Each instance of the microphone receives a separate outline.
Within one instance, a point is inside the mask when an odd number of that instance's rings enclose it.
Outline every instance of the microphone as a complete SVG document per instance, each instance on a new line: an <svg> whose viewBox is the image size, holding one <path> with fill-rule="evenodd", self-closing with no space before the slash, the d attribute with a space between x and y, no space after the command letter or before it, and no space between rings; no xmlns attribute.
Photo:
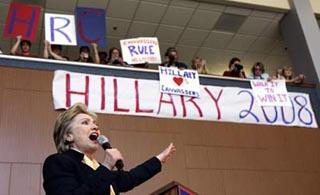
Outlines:
<svg viewBox="0 0 320 195"><path fill-rule="evenodd" d="M112 149L111 144L109 142L108 138L106 136L102 135L97 136L97 134L93 133L95 134L92 134L88 137L92 140L97 140L98 142L104 150L108 149ZM120 159L116 161L115 165L118 170L122 170L124 166L124 164L122 160Z"/></svg>

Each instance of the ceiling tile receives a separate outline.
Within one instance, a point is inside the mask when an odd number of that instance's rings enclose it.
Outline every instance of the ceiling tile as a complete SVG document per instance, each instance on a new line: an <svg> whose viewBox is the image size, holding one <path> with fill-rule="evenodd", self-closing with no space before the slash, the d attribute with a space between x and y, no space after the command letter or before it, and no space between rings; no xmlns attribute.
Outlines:
<svg viewBox="0 0 320 195"><path fill-rule="evenodd" d="M271 20L267 19L260 18L254 17L249 17L242 25L239 30L238 33L248 35L258 35L262 33L262 31L266 29L267 27L271 22Z"/></svg>
<svg viewBox="0 0 320 195"><path fill-rule="evenodd" d="M143 21L148 22L159 22L164 14L167 7L167 6L160 4L153 3L147 2L141 2L139 6L135 15L135 20Z"/></svg>
<svg viewBox="0 0 320 195"><path fill-rule="evenodd" d="M225 53L221 50L218 50L209 48L201 47L197 53L196 52L196 56L197 56L201 57L207 61L207 64L217 64L222 65L224 63L222 59L223 53Z"/></svg>
<svg viewBox="0 0 320 195"><path fill-rule="evenodd" d="M107 11L107 16L110 17L125 19L127 19L131 20L134 14L138 4L138 1L134 0L110 0Z"/></svg>
<svg viewBox="0 0 320 195"><path fill-rule="evenodd" d="M238 34L234 36L232 40L229 44L227 48L230 50L246 51L250 48L251 44L255 41L257 37L256 36L240 35Z"/></svg>
<svg viewBox="0 0 320 195"><path fill-rule="evenodd" d="M186 8L180 7L170 6L167 11L161 22L164 24L171 25L181 26L185 26L191 17L193 11L194 10L190 8Z"/></svg>
<svg viewBox="0 0 320 195"><path fill-rule="evenodd" d="M264 63L267 66L271 68L267 69L270 71L268 73L271 75L275 75L276 71L275 67L282 67L286 65L291 65L291 62L288 56L276 56L270 55L265 58Z"/></svg>
<svg viewBox="0 0 320 195"><path fill-rule="evenodd" d="M271 21L269 25L265 28L261 34L261 36L277 39L281 39L280 29L279 22L277 21Z"/></svg>
<svg viewBox="0 0 320 195"><path fill-rule="evenodd" d="M209 3L205 3L201 2L198 8L199 9L211 10L212 11L223 12L226 7L227 6L217 4Z"/></svg>
<svg viewBox="0 0 320 195"><path fill-rule="evenodd" d="M157 25L159 24L134 21L131 25L129 32L127 37L129 38L134 37L150 37L154 36L156 29L159 26Z"/></svg>
<svg viewBox="0 0 320 195"><path fill-rule="evenodd" d="M233 33L222 32L216 31L212 31L208 37L205 41L203 45L203 46L216 49L222 49L226 48L226 47L231 40L234 35Z"/></svg>
<svg viewBox="0 0 320 195"><path fill-rule="evenodd" d="M278 14L273 18L275 21L279 21L284 17L284 13L280 13Z"/></svg>
<svg viewBox="0 0 320 195"><path fill-rule="evenodd" d="M108 4L109 0L78 0L78 5L76 6L83 7L89 7L102 9L106 9Z"/></svg>
<svg viewBox="0 0 320 195"><path fill-rule="evenodd" d="M273 12L269 12L265 11L254 10L251 15L251 16L258 17L267 18L271 19L275 17L276 15L277 17L277 13Z"/></svg>
<svg viewBox="0 0 320 195"><path fill-rule="evenodd" d="M185 63L190 67L192 59L197 49L197 47L193 47L181 45L177 45L176 47L179 55L179 61L181 61Z"/></svg>
<svg viewBox="0 0 320 195"><path fill-rule="evenodd" d="M130 21L128 20L123 19L113 18L108 17L107 20L107 35L120 37L124 37L126 34L128 30L130 23Z"/></svg>
<svg viewBox="0 0 320 195"><path fill-rule="evenodd" d="M159 45L160 49L161 57L164 58L164 55L167 49L167 48L175 46L174 45L174 44L167 42L159 41ZM180 51L179 53L181 53Z"/></svg>
<svg viewBox="0 0 320 195"><path fill-rule="evenodd" d="M171 42L173 46L175 44L179 37L182 32L183 28L179 27L164 25L160 25L157 32L156 33L157 38L158 36L159 42Z"/></svg>
<svg viewBox="0 0 320 195"><path fill-rule="evenodd" d="M211 30L215 24L221 14L222 13L205 10L201 10L197 9L197 10L192 17L189 24L189 27L194 28L196 28L206 30Z"/></svg>
<svg viewBox="0 0 320 195"><path fill-rule="evenodd" d="M268 38L262 37L258 37L255 41L250 47L249 52L261 53L265 54L269 54L272 50L274 46L277 42L276 40Z"/></svg>
<svg viewBox="0 0 320 195"><path fill-rule="evenodd" d="M145 1L148 2L152 2L156 3L165 4L165 5L170 4L168 3L172 0L159 0L161 1L157 0L141 0L141 2Z"/></svg>
<svg viewBox="0 0 320 195"><path fill-rule="evenodd" d="M185 7L192 8L196 8L199 4L199 3L193 0L172 0L171 3L171 5L176 6Z"/></svg>
<svg viewBox="0 0 320 195"><path fill-rule="evenodd" d="M224 12L226 13L239 15L248 16L251 14L252 10L250 9L236 7L232 7L228 6L225 10Z"/></svg>
<svg viewBox="0 0 320 195"><path fill-rule="evenodd" d="M60 10L63 11L74 12L74 11L76 4L77 0L46 0L46 9ZM64 6L61 6L62 5Z"/></svg>
<svg viewBox="0 0 320 195"><path fill-rule="evenodd" d="M192 46L200 46L204 40L207 36L209 32L210 31L199 30L195 29L187 28L183 33L180 39L179 44L187 45Z"/></svg>

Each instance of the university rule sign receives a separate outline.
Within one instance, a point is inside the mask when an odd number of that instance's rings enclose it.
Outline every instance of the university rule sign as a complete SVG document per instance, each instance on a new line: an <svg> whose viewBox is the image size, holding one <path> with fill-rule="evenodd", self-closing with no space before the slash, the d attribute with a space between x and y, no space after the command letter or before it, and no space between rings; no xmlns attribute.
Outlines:
<svg viewBox="0 0 320 195"><path fill-rule="evenodd" d="M296 126L316 128L318 127L314 113L312 109L308 94L300 93L289 93L291 107L274 106L270 107L258 106L257 101L254 96L251 89L232 87L224 87L200 85L199 98L160 93L159 86L159 81L152 80L134 79L75 73L64 71L56 71L53 82L53 97L55 109L67 108L78 102L85 103L91 111L102 113L130 115L169 118L218 121L273 125Z"/></svg>

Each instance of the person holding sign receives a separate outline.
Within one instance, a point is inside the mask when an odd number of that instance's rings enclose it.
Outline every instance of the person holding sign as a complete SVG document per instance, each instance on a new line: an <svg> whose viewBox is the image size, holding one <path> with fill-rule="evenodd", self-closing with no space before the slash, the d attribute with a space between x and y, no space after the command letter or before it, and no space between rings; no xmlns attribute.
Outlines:
<svg viewBox="0 0 320 195"><path fill-rule="evenodd" d="M76 61L80 62L95 63L100 64L100 61L98 52L98 48L96 43L92 43L91 45L92 45L94 52L94 61L93 59L90 55L90 48L87 46L81 46L79 50L79 58L74 61Z"/></svg>
<svg viewBox="0 0 320 195"><path fill-rule="evenodd" d="M109 51L109 56L107 62L107 64L114 65L128 66L128 64L127 63L123 61L122 54L120 50L121 49L115 48L117 47L112 47Z"/></svg>
<svg viewBox="0 0 320 195"><path fill-rule="evenodd" d="M116 163L123 159L119 150L115 148L111 148L109 141L105 136L100 135L100 130L96 122L98 118L96 114L88 111L86 106L81 103L77 103L59 115L55 123L53 135L55 144L57 149L57 153L53 154L46 158L43 167L43 186L47 195L68 195L72 194L83 195L87 195L91 194L98 195L119 195L120 192L125 192L130 190L148 180L161 171L162 166L176 150L175 146L171 142L162 152L129 171L123 170L123 163ZM99 163L94 159L94 154L101 145L105 148L103 161ZM116 165L117 171L114 170Z"/></svg>
<svg viewBox="0 0 320 195"><path fill-rule="evenodd" d="M68 59L68 57L66 57L62 56L62 46L60 45L52 45L47 41L45 41L44 44L45 44L44 49L43 57L47 59L51 59L62 60L67 61Z"/></svg>
<svg viewBox="0 0 320 195"><path fill-rule="evenodd" d="M31 42L28 40L22 40L22 35L18 35L16 38L16 42L11 49L10 54L19 56L28 57L37 57L37 56L30 53L31 49ZM17 51L19 46L20 46L21 52L22 53L18 52Z"/></svg>
<svg viewBox="0 0 320 195"><path fill-rule="evenodd" d="M159 66L172 67L177 67L179 69L188 69L187 65L185 63L181 62L178 61L178 54L177 50L173 47L169 47L166 52L165 55L165 62L164 62Z"/></svg>

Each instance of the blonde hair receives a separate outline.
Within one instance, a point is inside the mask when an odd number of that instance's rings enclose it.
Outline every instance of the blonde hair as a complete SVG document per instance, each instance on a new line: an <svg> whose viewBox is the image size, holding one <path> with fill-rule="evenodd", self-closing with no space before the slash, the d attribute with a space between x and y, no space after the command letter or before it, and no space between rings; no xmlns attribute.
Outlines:
<svg viewBox="0 0 320 195"><path fill-rule="evenodd" d="M65 111L60 114L59 115L56 120L54 128L53 136L56 148L58 153L61 153L66 151L70 149L70 145L72 142L67 141L65 138L67 134L71 131L71 127L70 125L73 119L79 114L85 114L89 115L95 119L97 119L97 115L95 113L89 112L86 105L82 103L77 103Z"/></svg>

